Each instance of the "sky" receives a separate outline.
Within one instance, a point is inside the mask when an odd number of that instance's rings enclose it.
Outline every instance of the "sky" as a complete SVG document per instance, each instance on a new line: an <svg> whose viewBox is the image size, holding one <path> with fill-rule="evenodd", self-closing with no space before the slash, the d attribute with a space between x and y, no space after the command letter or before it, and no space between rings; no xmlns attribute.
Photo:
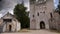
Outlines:
<svg viewBox="0 0 60 34"><path fill-rule="evenodd" d="M2 4L4 6L3 8L7 9L6 8L6 7L11 8L18 2L19 3L23 2L22 1L22 0L3 0L3 2L1 3L0 2L0 6ZM30 8L29 5L30 7L29 0L23 0L24 2L25 6L29 8L27 8L29 12ZM56 8L58 4L58 0L54 0L54 4ZM4 2L5 1L5 4ZM10 4L9 5L9 3L10 3ZM11 7L11 5L12 5L12 6ZM1 8L1 7L0 7L0 8Z"/></svg>
<svg viewBox="0 0 60 34"><path fill-rule="evenodd" d="M14 6L15 5L18 3L21 3L23 1L21 0L16 1L18 0L4 0L2 1L4 2L0 3L0 6L2 3L3 9L9 10L12 14ZM26 7L27 7L27 11L30 11L30 7L29 0L23 0ZM57 8L58 2L58 0L54 0L54 4L55 8ZM0 7L1 9L1 5ZM11 9L10 10L10 8L11 8Z"/></svg>
<svg viewBox="0 0 60 34"><path fill-rule="evenodd" d="M25 3L24 3L27 8L28 6L27 10L28 9L27 11L31 10L30 9L29 0L24 0Z"/></svg>
<svg viewBox="0 0 60 34"><path fill-rule="evenodd" d="M2 3L0 2L0 8L1 8L1 6L3 6L3 10L0 11L0 13L3 13L3 14L0 14L0 16L3 16L4 13L6 12L6 10L9 11L11 14L13 14L13 9L15 4L16 6L17 2L21 3L22 1L21 0L18 1L17 0L8 0L8 1L7 0L3 0L3 2ZM27 8L27 11L30 11L30 7L29 6L31 5L29 4L29 0L24 0L24 3ZM54 0L54 5L56 9L58 4L58 0ZM10 9L10 8L12 8ZM17 2L16 1L17 1ZM2 5L1 5L2 4ZM5 12L4 11L5 11Z"/></svg>
<svg viewBox="0 0 60 34"><path fill-rule="evenodd" d="M59 0L54 0L55 9L56 7L57 9L57 7Z"/></svg>

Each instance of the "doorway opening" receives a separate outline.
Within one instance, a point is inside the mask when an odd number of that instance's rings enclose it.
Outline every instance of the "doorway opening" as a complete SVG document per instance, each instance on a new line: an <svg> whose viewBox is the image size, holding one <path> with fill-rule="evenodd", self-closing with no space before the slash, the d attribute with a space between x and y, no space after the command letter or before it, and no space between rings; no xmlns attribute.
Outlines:
<svg viewBox="0 0 60 34"><path fill-rule="evenodd" d="M10 26L9 24L9 30L11 33L12 28L11 24Z"/></svg>
<svg viewBox="0 0 60 34"><path fill-rule="evenodd" d="M45 24L42 20L40 23L40 29L45 29Z"/></svg>

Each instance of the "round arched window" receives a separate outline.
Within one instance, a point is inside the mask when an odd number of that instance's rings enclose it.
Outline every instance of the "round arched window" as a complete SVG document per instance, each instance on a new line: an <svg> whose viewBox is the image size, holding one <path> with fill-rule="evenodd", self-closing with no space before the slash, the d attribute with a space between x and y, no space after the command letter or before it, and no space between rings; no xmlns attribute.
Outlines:
<svg viewBox="0 0 60 34"><path fill-rule="evenodd" d="M39 16L39 13L36 14Z"/></svg>

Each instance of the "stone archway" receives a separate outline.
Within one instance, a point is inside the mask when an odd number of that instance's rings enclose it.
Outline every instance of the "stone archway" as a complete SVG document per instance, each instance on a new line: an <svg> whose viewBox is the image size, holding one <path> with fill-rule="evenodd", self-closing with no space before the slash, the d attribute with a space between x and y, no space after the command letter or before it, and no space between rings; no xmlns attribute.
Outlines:
<svg viewBox="0 0 60 34"><path fill-rule="evenodd" d="M40 24L40 29L45 29L45 25L44 21L41 21Z"/></svg>
<svg viewBox="0 0 60 34"><path fill-rule="evenodd" d="M12 28L11 24L10 26L9 24L9 30L11 33Z"/></svg>

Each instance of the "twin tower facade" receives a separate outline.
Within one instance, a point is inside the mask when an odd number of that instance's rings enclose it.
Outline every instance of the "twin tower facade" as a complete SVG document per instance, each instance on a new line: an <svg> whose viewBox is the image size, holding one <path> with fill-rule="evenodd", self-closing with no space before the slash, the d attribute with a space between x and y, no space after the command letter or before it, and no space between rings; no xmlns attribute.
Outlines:
<svg viewBox="0 0 60 34"><path fill-rule="evenodd" d="M30 0L30 29L49 29L49 25L52 25L50 24L49 23L50 18L52 18L52 14L54 10L54 0Z"/></svg>

